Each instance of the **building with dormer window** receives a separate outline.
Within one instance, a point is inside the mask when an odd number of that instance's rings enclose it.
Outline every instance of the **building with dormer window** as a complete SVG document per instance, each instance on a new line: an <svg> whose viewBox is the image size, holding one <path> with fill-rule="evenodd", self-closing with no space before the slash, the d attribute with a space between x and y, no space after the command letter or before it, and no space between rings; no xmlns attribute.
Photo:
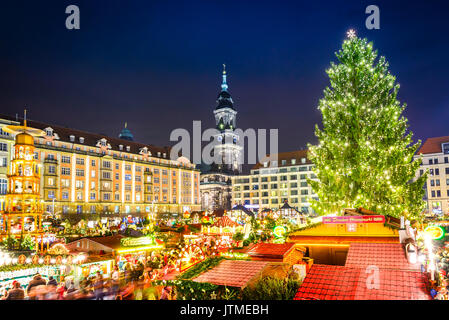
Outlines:
<svg viewBox="0 0 449 320"><path fill-rule="evenodd" d="M146 215L150 213L179 213L200 210L200 172L186 158L181 161L168 159L170 148L139 143L132 140L111 137L44 123L38 121L28 120L28 126L45 131L43 136L34 138L35 151L34 157L42 168L40 187L40 194L46 212L62 215L69 214L126 215ZM0 162L4 157L6 164L4 169L0 166L0 200L7 190L7 168L12 160L14 137L0 134ZM0 128L11 124L20 125L24 119L0 115ZM160 172L165 172L164 178Z"/></svg>

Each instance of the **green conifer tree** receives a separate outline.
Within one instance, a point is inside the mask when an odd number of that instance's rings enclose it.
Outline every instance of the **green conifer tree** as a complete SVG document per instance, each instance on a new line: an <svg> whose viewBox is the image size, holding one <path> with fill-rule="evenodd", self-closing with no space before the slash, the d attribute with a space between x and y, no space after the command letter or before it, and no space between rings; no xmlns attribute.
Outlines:
<svg viewBox="0 0 449 320"><path fill-rule="evenodd" d="M402 115L406 105L399 102L397 98L399 87L394 76L388 70L388 64L383 56L377 59L377 51L373 50L373 45L366 40L360 38L351 30L340 51L336 55L340 63L331 63L331 67L326 71L330 80L330 86L324 90L324 98L320 100L318 109L322 112L322 130L317 125L315 133L319 142L316 146L309 145L309 158L315 165L314 169L317 180L308 180L319 199L312 201L312 206L317 213L322 214L336 213L341 214L345 208L363 208L383 214L398 217L402 215L417 217L425 207L423 186L427 174L415 179L415 175L421 163L420 159L413 160L413 156L422 142L413 143L412 134L408 129L407 119Z"/></svg>

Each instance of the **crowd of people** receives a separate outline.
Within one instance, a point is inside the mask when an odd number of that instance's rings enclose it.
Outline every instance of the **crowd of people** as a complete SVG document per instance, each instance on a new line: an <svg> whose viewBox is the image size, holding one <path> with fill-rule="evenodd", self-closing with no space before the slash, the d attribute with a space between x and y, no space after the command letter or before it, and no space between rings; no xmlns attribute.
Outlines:
<svg viewBox="0 0 449 320"><path fill-rule="evenodd" d="M228 243L211 238L204 237L196 240L192 243L185 244L175 249L165 250L161 252L153 251L150 255L140 258L130 259L120 266L116 264L110 274L104 276L101 271L96 271L95 274L78 279L69 276L51 277L47 280L38 273L27 283L21 283L15 280L2 299L7 300L72 300L76 299L103 300L155 300L159 299L166 300L176 299L176 292L171 287L155 286L153 281L166 279L170 275L172 279L188 266L207 257L217 255L228 248Z"/></svg>
<svg viewBox="0 0 449 320"><path fill-rule="evenodd" d="M142 276L137 279L127 278L125 272L120 272L116 265L110 277L105 278L101 272L97 271L95 275L83 279L77 282L70 278L61 277L58 282L52 275L46 280L39 274L34 275L33 279L26 284L15 281L2 299L5 300L106 300L168 300L175 299L174 292L168 287L154 286L150 271L146 271Z"/></svg>

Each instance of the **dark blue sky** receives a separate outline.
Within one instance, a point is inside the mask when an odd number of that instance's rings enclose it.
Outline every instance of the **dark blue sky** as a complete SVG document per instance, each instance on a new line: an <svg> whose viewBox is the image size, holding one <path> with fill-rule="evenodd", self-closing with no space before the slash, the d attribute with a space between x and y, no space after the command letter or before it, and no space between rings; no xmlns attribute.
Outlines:
<svg viewBox="0 0 449 320"><path fill-rule="evenodd" d="M203 126L212 126L215 101L220 87L222 62L227 64L229 88L238 111L237 125L242 128L280 128L280 152L303 148L307 142L315 142L314 127L321 117L316 107L328 80L325 71L335 56L349 28L355 28L360 36L367 37L388 61L401 86L399 98L408 104L406 115L417 140L430 136L448 135L449 105L449 1L354 1L344 0L322 1L164 1L71 1L7 1L0 6L1 49L0 54L0 93L1 113L22 114L25 105L29 109L29 118L116 136L126 120L137 141L168 146L171 129L182 127L191 130L192 120L203 120ZM81 13L81 30L66 30L65 25L65 7L71 4L79 5ZM365 7L370 4L379 5L381 14L381 30L366 30L365 25Z"/></svg>

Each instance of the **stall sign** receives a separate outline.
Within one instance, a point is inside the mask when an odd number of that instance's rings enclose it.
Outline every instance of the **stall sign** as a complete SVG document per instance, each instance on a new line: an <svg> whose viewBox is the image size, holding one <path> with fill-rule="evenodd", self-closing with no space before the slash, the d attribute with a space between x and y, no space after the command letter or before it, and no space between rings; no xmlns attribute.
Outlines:
<svg viewBox="0 0 449 320"><path fill-rule="evenodd" d="M438 240L442 239L445 235L445 229L440 226L432 225L425 228L424 232L425 234L430 236L432 240Z"/></svg>
<svg viewBox="0 0 449 320"><path fill-rule="evenodd" d="M287 231L287 229L285 228L286 227L281 225L279 226L274 227L273 232L276 237L280 238L284 237L284 236Z"/></svg>
<svg viewBox="0 0 449 320"><path fill-rule="evenodd" d="M154 237L147 237L149 236L145 237L133 238L129 237L121 239L121 246L126 247L130 247L146 245L150 245L155 244L155 242Z"/></svg>
<svg viewBox="0 0 449 320"><path fill-rule="evenodd" d="M370 215L368 216L338 216L326 217L322 217L322 222L325 224L344 224L365 223L385 223L385 216L381 215Z"/></svg>

